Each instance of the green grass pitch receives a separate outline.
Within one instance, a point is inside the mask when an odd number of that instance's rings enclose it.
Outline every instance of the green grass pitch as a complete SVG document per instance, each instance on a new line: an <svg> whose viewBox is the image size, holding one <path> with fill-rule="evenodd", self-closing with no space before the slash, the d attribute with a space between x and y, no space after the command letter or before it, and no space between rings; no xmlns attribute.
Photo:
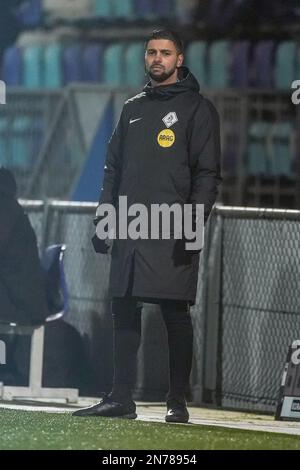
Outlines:
<svg viewBox="0 0 300 470"><path fill-rule="evenodd" d="M300 437L273 433L248 431L209 426L169 424L106 418L87 418L73 417L68 413L51 413L0 409L0 427L1 431L0 444L0 449L58 449L75 450L79 449L128 450L172 450L263 449L300 449Z"/></svg>

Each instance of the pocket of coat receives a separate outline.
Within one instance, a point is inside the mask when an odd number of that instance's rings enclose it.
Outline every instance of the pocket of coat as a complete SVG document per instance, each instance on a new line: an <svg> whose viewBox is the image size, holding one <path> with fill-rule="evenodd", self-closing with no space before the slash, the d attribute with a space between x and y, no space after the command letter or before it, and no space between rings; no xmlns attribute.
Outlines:
<svg viewBox="0 0 300 470"><path fill-rule="evenodd" d="M183 171L178 171L174 174L170 174L170 177L172 181L174 187L177 193L186 201L190 193L190 189L191 181L190 174L188 173L183 169Z"/></svg>

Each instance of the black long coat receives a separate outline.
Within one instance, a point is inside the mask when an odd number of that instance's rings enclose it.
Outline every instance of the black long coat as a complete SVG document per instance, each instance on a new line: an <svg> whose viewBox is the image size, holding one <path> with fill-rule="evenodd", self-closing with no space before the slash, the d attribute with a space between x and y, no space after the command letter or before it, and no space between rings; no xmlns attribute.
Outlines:
<svg viewBox="0 0 300 470"><path fill-rule="evenodd" d="M216 199L218 185L220 181L220 147L218 114L211 102L200 95L198 82L185 66L180 69L181 80L174 84L151 87L149 83L142 93L128 100L124 105L119 122L109 143L104 175L104 180L99 203L112 203L118 210L118 197L125 194L128 199L128 207L135 203L142 203L148 208L153 204L193 203L204 204L206 220ZM198 274L199 254L186 251L183 240L169 239L118 239L113 242L110 278L110 295L121 297L129 295L150 299L178 299L190 301L191 306L195 302Z"/></svg>

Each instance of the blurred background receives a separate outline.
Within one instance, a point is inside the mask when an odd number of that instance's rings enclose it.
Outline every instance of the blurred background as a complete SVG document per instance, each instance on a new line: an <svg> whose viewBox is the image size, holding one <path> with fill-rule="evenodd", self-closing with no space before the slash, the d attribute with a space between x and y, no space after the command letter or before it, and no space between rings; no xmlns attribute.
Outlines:
<svg viewBox="0 0 300 470"><path fill-rule="evenodd" d="M194 357L189 398L196 403L210 403L237 408L274 412L281 373L288 347L300 327L300 309L298 248L300 243L299 212L230 210L227 206L254 206L258 208L300 209L300 107L292 103L292 82L300 78L300 0L0 0L0 36L1 78L7 85L6 105L0 105L0 163L10 168L17 178L20 196L33 224L41 249L52 243L67 243L65 266L70 297L70 311L65 320L80 333L88 359L84 360L79 346L62 336L58 347L56 330L48 341L50 358L56 348L57 355L49 364L44 382L49 386L78 386L82 394L97 396L110 389L112 381L112 340L110 302L107 294L110 259L104 255L95 256L90 241L94 229L92 221L102 182L107 143L126 99L140 92L146 81L144 70L144 39L154 29L169 27L177 30L185 42L185 63L199 80L202 92L214 101L221 118L223 182L218 202L225 205L215 211L206 231L207 239L200 261L197 300L191 312L194 328ZM144 400L163 400L168 386L166 334L156 306L145 304L143 310L143 339L139 354L135 397ZM69 357L74 368L70 379L64 367L60 380L57 373L63 358ZM84 370L90 376L83 380Z"/></svg>
<svg viewBox="0 0 300 470"><path fill-rule="evenodd" d="M298 109L291 101L291 82L300 78L300 4L298 0L119 0L0 0L1 13L0 25L1 78L7 85L7 105L0 107L0 163L8 166L15 172L19 183L19 195L28 198L55 198L96 201L99 193L107 140L116 122L125 99L141 89L146 80L143 63L145 37L155 28L170 27L177 29L185 41L185 62L199 80L202 91L214 101L220 113L222 122L223 170L224 182L219 200L225 204L288 208L300 208L299 161L299 135Z"/></svg>

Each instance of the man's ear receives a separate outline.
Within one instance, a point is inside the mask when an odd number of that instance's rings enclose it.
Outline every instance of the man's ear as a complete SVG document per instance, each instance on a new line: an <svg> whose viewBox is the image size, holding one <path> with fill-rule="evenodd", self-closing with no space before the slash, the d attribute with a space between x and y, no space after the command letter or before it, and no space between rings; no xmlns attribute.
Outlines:
<svg viewBox="0 0 300 470"><path fill-rule="evenodd" d="M184 54L179 54L177 60L177 67L181 67L183 63L184 58L183 55Z"/></svg>

